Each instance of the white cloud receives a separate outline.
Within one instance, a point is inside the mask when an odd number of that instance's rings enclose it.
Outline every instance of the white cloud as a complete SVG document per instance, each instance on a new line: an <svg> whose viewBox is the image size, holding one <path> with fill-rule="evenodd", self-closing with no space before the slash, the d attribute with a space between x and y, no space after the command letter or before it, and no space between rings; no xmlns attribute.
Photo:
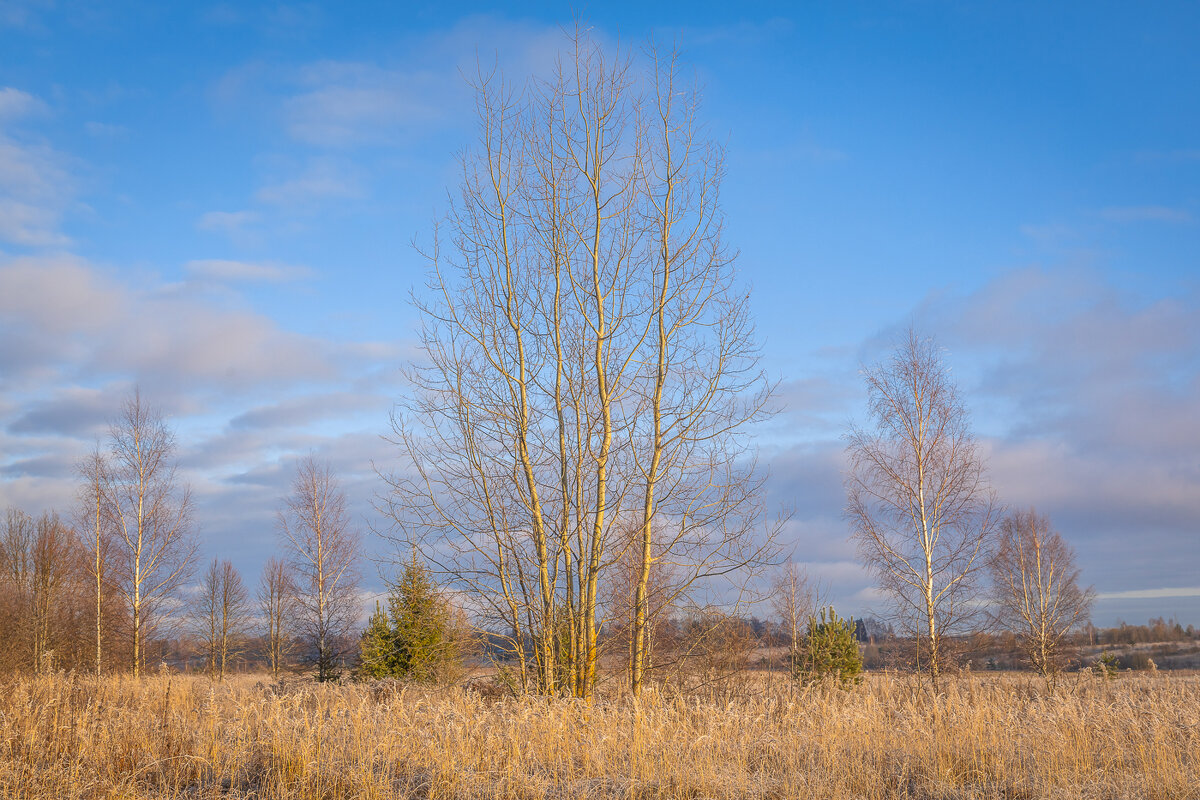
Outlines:
<svg viewBox="0 0 1200 800"><path fill-rule="evenodd" d="M46 106L41 100L28 93L13 87L2 87L0 91L0 120L15 119L46 111Z"/></svg>
<svg viewBox="0 0 1200 800"><path fill-rule="evenodd" d="M232 211L212 211L202 214L195 224L198 230L225 235L234 245L243 246L258 243L260 236L258 224L262 218L260 213L250 210Z"/></svg>
<svg viewBox="0 0 1200 800"><path fill-rule="evenodd" d="M1200 161L1200 148L1195 149L1180 149L1164 151L1156 151L1150 150L1137 153L1136 160L1142 162L1185 163L1189 162Z"/></svg>
<svg viewBox="0 0 1200 800"><path fill-rule="evenodd" d="M0 264L0 328L6 332L0 348L0 382L8 386L44 374L38 370L54 367L64 376L88 376L92 379L121 376L177 387L181 390L283 385L332 379L363 360L344 346L283 330L273 320L250 311L229 307L202 293L147 280L133 286L116 280L84 261L68 257L24 257ZM37 358L30 364L24 342L38 342Z"/></svg>
<svg viewBox="0 0 1200 800"><path fill-rule="evenodd" d="M565 40L559 27L529 24L486 15L472 15L441 31L396 41L393 50L399 57L376 62L325 59L296 67L257 62L241 65L229 71L213 86L212 98L227 110L253 113L269 108L287 135L297 142L318 148L341 149L369 146L393 146L417 136L429 136L461 121L471 110L471 89L463 75L473 75L478 65L487 71L495 59L511 75L522 79L529 74L548 75Z"/></svg>
<svg viewBox="0 0 1200 800"><path fill-rule="evenodd" d="M40 206L15 199L0 196L0 240L27 247L62 247L70 243L70 239L56 230L61 216L61 211L55 208Z"/></svg>
<svg viewBox="0 0 1200 800"><path fill-rule="evenodd" d="M356 414L365 410L377 411L380 420L385 419L391 405L390 399L381 402L380 395L342 392L323 394L315 394L289 399L282 402L250 409L233 418L229 426L234 429L258 429L294 427L316 421Z"/></svg>

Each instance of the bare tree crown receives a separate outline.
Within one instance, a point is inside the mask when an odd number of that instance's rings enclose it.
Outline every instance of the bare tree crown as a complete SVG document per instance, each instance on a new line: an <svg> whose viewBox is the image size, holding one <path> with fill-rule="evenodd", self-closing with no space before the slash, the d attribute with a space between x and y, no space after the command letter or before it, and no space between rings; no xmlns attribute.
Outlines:
<svg viewBox="0 0 1200 800"><path fill-rule="evenodd" d="M848 436L847 514L860 556L891 601L899 625L924 641L921 653L935 686L944 661L945 636L967 629L980 612L977 579L991 544L997 515L995 495L987 482L984 462L970 428L967 412L936 344L910 329L888 362L862 370L867 386L871 426L852 428Z"/></svg>
<svg viewBox="0 0 1200 800"><path fill-rule="evenodd" d="M478 77L479 145L461 158L462 188L429 248L428 299L418 298L425 362L409 370L414 391L399 404L393 427L406 470L390 477L389 509L399 526L402 551L415 546L445 582L468 598L475 620L508 638L527 688L590 695L601 643L597 632L615 613L632 614L632 688L640 689L649 619L664 603L652 603L648 586L655 560L679 580L668 593L683 601L708 579L752 570L765 561L770 537L762 516L749 425L765 415L771 386L763 377L747 303L724 240L719 188L724 169L721 149L705 139L696 118L700 96L680 78L677 58L652 56L645 72L625 53L609 51L577 33L549 78L518 91L494 74ZM605 607L604 574L615 564L628 563L630 549L636 557L632 610ZM531 674L525 671L528 642L532 642Z"/></svg>

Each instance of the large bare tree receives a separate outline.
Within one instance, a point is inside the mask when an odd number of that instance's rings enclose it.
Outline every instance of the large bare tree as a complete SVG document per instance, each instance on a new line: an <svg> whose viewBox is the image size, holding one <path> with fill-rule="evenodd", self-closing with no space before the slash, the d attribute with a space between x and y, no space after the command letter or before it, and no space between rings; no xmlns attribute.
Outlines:
<svg viewBox="0 0 1200 800"><path fill-rule="evenodd" d="M158 628L179 588L189 577L196 548L191 532L191 490L177 481L175 458L176 440L161 411L144 402L139 391L126 399L116 420L110 426L110 453L106 494L111 507L113 534L112 575L129 611L132 667L135 677L142 670L146 642Z"/></svg>
<svg viewBox="0 0 1200 800"><path fill-rule="evenodd" d="M761 489L748 439L750 423L765 416L770 389L758 367L758 350L748 311L748 294L736 285L732 255L723 242L723 216L718 196L725 167L721 150L706 138L699 119L700 93L682 79L677 51L663 57L651 48L653 80L643 170L647 241L652 254L645 265L649 327L642 369L634 388L644 407L635 418L631 448L642 485L639 554L641 569L635 592L630 670L632 691L639 694L644 680L648 625L653 612L648 590L653 562L664 559L679 578L673 605L688 598L691 588L709 577L767 563L772 537L760 529L756 498Z"/></svg>
<svg viewBox="0 0 1200 800"><path fill-rule="evenodd" d="M1066 656L1064 642L1069 632L1087 622L1095 594L1091 588L1081 588L1074 552L1048 519L1032 509L1010 513L1000 524L997 547L989 563L1000 622L1016 634L1027 659L1052 688Z"/></svg>
<svg viewBox="0 0 1200 800"><path fill-rule="evenodd" d="M362 609L358 593L359 581L360 535L352 524L346 508L346 498L328 464L310 455L298 464L291 492L279 514L279 527L289 551L291 569L295 582L295 599L299 612L295 625L303 643L309 650L319 681L336 679L352 628L358 623Z"/></svg>
<svg viewBox="0 0 1200 800"><path fill-rule="evenodd" d="M656 558L680 579L672 594L684 598L712 579L756 567L768 553L746 425L762 413L770 389L760 373L745 291L736 285L731 255L722 244L718 191L722 170L721 151L705 141L695 121L698 95L681 87L674 61L641 72L627 54L608 51L577 32L550 78L516 90L495 74L481 75L477 84L478 146L463 156L461 193L430 247L428 293L414 299L422 319L425 362L409 371L414 391L400 403L392 425L406 464L390 481L389 509L399 525L403 551L415 547L449 587L462 593L479 623L506 637L522 689L590 697L600 655L599 631L614 613L630 616L632 686L642 686L647 632L653 607L648 590ZM601 584L611 566L628 562L631 548L637 565L631 605L606 609Z"/></svg>
<svg viewBox="0 0 1200 800"><path fill-rule="evenodd" d="M871 426L852 428L848 436L847 513L860 556L891 600L898 624L916 640L918 667L922 661L936 692L944 666L946 637L966 629L979 612L977 578L986 561L997 520L996 498L986 479L984 461L969 425L968 415L937 344L910 329L889 361L864 369Z"/></svg>
<svg viewBox="0 0 1200 800"><path fill-rule="evenodd" d="M239 573L231 562L214 558L205 572L201 584L201 590L194 614L197 632L204 643L210 676L222 681L227 673L230 660L240 654L248 623L250 608L249 595Z"/></svg>

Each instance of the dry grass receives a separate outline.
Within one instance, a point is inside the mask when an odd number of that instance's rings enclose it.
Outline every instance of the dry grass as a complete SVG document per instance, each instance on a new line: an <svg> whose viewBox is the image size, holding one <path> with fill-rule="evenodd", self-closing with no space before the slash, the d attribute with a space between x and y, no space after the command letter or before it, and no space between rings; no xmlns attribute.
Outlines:
<svg viewBox="0 0 1200 800"><path fill-rule="evenodd" d="M253 678L238 678L219 685L193 677L21 679L0 687L0 796L7 798L390 798L394 797L879 798L1195 798L1200 797L1200 676L1125 676L1109 683L1087 675L1049 698L1032 678L974 677L960 679L935 705L907 680L875 675L854 691L795 689L776 680L754 677L738 696L651 696L636 706L624 697L589 705L559 700L485 698L472 691L365 685L275 687Z"/></svg>

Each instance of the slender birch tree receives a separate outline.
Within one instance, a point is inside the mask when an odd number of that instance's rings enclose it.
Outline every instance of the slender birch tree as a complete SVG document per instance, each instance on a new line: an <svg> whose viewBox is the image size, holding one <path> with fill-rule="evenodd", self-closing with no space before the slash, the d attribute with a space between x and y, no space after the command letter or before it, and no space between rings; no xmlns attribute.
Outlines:
<svg viewBox="0 0 1200 800"><path fill-rule="evenodd" d="M109 491L110 477L107 461L97 441L92 453L77 464L76 468L80 481L78 518L81 530L86 531L89 539L91 576L94 587L94 623L95 643L94 664L96 675L101 673L103 661L105 586L106 556L110 547L112 524L112 509Z"/></svg>
<svg viewBox="0 0 1200 800"><path fill-rule="evenodd" d="M346 498L329 464L310 456L299 463L290 494L279 514L279 527L290 554L290 567L294 580L296 605L299 611L295 626L309 652L319 681L336 680L340 662L345 654L348 639L361 611L358 597L360 540L346 509Z"/></svg>
<svg viewBox="0 0 1200 800"><path fill-rule="evenodd" d="M863 370L867 386L871 427L853 427L848 435L847 512L860 557L891 600L898 624L917 642L917 655L937 692L946 661L946 637L965 630L980 613L978 578L989 554L997 521L997 503L986 477L984 461L969 425L968 414L937 345L910 329L889 361Z"/></svg>
<svg viewBox="0 0 1200 800"><path fill-rule="evenodd" d="M294 626L288 612L295 600L296 588L290 569L286 561L272 557L267 561L261 576L257 598L261 616L265 629L267 657L273 677L278 679L281 671L286 665L292 650L291 632Z"/></svg>
<svg viewBox="0 0 1200 800"><path fill-rule="evenodd" d="M125 401L117 418L110 426L110 455L106 496L110 501L113 524L113 581L122 595L131 619L130 628L132 670L136 678L144 664L146 642L171 610L170 604L190 575L196 549L191 533L191 490L177 482L175 457L176 441L161 412L145 403L138 390Z"/></svg>
<svg viewBox="0 0 1200 800"><path fill-rule="evenodd" d="M815 614L818 603L816 587L810 582L807 572L793 561L788 561L776 574L773 582L772 605L789 637L789 647L788 654L789 674L795 675L798 671L799 658L804 621Z"/></svg>
<svg viewBox="0 0 1200 800"><path fill-rule="evenodd" d="M248 593L239 573L231 562L214 558L204 573L199 600L195 611L196 629L205 647L210 676L218 680L224 680L230 660L238 655L247 626L250 606Z"/></svg>

